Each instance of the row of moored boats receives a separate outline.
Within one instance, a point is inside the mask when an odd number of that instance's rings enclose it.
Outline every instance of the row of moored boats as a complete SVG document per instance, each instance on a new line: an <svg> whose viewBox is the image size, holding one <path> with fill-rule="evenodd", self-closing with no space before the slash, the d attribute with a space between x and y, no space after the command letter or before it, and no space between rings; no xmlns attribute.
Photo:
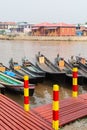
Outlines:
<svg viewBox="0 0 87 130"><path fill-rule="evenodd" d="M54 79L56 76L57 80L58 78L63 76L72 77L72 71L73 67L77 67L78 69L78 77L80 77L87 78L87 60L85 58L77 56L75 57L71 56L71 57L72 58L67 61L63 58L59 56L59 53L55 59L55 63L53 63L44 55L39 52L36 56L36 64L34 64L27 59L26 58L22 59L22 65L19 65L19 63L14 61L11 57L11 60L9 62L9 68L4 65L1 62L0 65L0 84L4 85L7 88L23 94L24 82L23 84L24 76L27 75L29 76L29 92L30 96L32 96L34 92L36 82L37 83L42 82L45 78L49 78Z"/></svg>

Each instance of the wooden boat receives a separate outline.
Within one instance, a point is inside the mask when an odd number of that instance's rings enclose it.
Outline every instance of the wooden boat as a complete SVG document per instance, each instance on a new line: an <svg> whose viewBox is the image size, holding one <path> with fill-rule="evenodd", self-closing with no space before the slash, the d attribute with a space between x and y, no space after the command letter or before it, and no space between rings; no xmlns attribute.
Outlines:
<svg viewBox="0 0 87 130"><path fill-rule="evenodd" d="M76 56L76 59L80 66L84 68L86 71L87 69L87 60L85 58L78 56Z"/></svg>
<svg viewBox="0 0 87 130"><path fill-rule="evenodd" d="M4 65L2 64L4 63L0 63L0 71L6 74L7 75L19 80L23 81L23 76L20 75L14 72L15 71L10 69Z"/></svg>
<svg viewBox="0 0 87 130"><path fill-rule="evenodd" d="M78 61L77 61L75 56L71 56L70 60L69 58L68 61L71 67L78 67L79 69L79 66Z"/></svg>
<svg viewBox="0 0 87 130"><path fill-rule="evenodd" d="M55 65L60 71L65 73L66 75L67 76L72 77L72 68L66 60L63 60L65 59L61 57L60 58L59 53L55 59Z"/></svg>
<svg viewBox="0 0 87 130"><path fill-rule="evenodd" d="M25 58L23 58L22 61L22 68L23 66L26 70L31 72L35 74L38 74L45 77L45 72L40 69L27 59Z"/></svg>
<svg viewBox="0 0 87 130"><path fill-rule="evenodd" d="M0 93L3 94L5 93L5 88L1 83L0 85Z"/></svg>
<svg viewBox="0 0 87 130"><path fill-rule="evenodd" d="M40 75L36 74L33 73L28 70L26 70L24 66L19 65L18 62L13 62L13 59L11 59L9 63L10 63L10 68L15 71L15 73L19 74L24 77L24 75L28 75L29 77L29 82L32 83L36 84L37 83L43 79L41 79L42 77Z"/></svg>
<svg viewBox="0 0 87 130"><path fill-rule="evenodd" d="M48 58L42 54L39 53L36 55L36 64L40 70L40 69L46 73L46 76L47 78L51 78L52 79L53 78L54 81L54 78L56 78L59 79L60 75L63 76L64 73L59 70ZM51 77L53 77L51 78Z"/></svg>
<svg viewBox="0 0 87 130"><path fill-rule="evenodd" d="M75 67L79 68L78 69L78 75L83 77L87 78L87 71L83 68L81 67L78 61L77 59L76 61L76 56L74 60L71 56L71 59L68 60L70 65L71 65L72 68Z"/></svg>
<svg viewBox="0 0 87 130"><path fill-rule="evenodd" d="M29 82L32 83L36 83L36 77L33 77L30 73L26 73L28 72L22 68L21 65L18 64L18 62L14 62L12 58L9 62L9 68L12 70L14 70L14 72L22 76L23 77L26 75L30 76L29 77Z"/></svg>
<svg viewBox="0 0 87 130"><path fill-rule="evenodd" d="M37 67L32 63L29 61L27 60L29 59L22 59L22 64L21 68L28 74L30 74L30 73L34 76L32 77L36 77L37 83L43 82L43 81L45 78L45 72L44 72Z"/></svg>
<svg viewBox="0 0 87 130"><path fill-rule="evenodd" d="M4 85L6 88L15 92L19 92L19 93L23 94L24 88L24 83L23 82L13 78L1 72L0 73L0 84ZM35 86L34 84L29 84L29 95L32 96L34 92Z"/></svg>

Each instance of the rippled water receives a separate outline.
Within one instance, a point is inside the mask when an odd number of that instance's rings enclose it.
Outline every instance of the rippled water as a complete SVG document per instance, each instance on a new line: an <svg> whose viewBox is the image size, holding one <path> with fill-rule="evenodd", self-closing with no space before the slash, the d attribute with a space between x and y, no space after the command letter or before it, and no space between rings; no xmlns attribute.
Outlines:
<svg viewBox="0 0 87 130"><path fill-rule="evenodd" d="M18 61L21 65L21 61L24 56L26 57L35 64L35 56L38 52L39 51L43 54L47 56L53 63L54 61L54 60L58 53L60 54L60 56L65 58L66 60L72 56L70 55L79 55L79 54L84 57L87 57L87 43L85 42L60 42L54 41L56 42L50 41L15 41L11 41L7 40L9 41L0 41L0 62L8 66L10 65L8 63L11 57L12 59L13 57L14 61ZM36 86L35 92L33 96L34 97L30 97L30 105L31 107L35 107L44 104L51 103L52 101L52 88L53 84L56 84L49 81L45 81L42 83L38 83ZM71 96L72 84L70 84L64 81L58 83L60 87L60 99L63 99L68 97ZM23 95L13 94L15 93L6 92L6 95L17 102L21 105L23 106ZM82 85L79 85L79 93L86 93L87 91L87 83L86 83Z"/></svg>

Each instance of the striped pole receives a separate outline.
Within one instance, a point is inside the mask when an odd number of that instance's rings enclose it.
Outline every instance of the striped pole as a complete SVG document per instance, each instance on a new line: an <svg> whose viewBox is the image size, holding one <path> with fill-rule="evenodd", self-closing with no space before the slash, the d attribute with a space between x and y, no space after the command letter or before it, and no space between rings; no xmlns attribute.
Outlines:
<svg viewBox="0 0 87 130"><path fill-rule="evenodd" d="M78 95L78 68L73 68L72 72L73 70L73 79L72 92L72 97L77 97Z"/></svg>
<svg viewBox="0 0 87 130"><path fill-rule="evenodd" d="M53 119L52 126L54 130L59 130L59 86L57 85L53 85Z"/></svg>
<svg viewBox="0 0 87 130"><path fill-rule="evenodd" d="M29 84L28 86L29 83L28 82L29 78L26 74L24 77L24 109L25 111L29 111Z"/></svg>

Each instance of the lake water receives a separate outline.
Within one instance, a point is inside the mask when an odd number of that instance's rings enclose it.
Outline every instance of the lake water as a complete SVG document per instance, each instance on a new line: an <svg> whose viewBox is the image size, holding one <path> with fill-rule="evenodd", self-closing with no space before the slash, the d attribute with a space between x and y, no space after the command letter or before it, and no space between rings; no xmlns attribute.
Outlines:
<svg viewBox="0 0 87 130"><path fill-rule="evenodd" d="M39 50L42 54L46 55L54 64L54 60L58 53L59 53L61 57L65 58L65 60L68 60L71 56L72 55L80 55L87 58L87 42L75 42L53 41L13 41L7 40L9 41L1 40L0 43L0 63L1 61L4 65L9 66L9 61L12 57L13 58L15 62L16 61L21 64L23 62L21 62L23 57L27 57L29 60L35 64L35 56L38 52ZM30 105L31 107L35 107L44 104L51 103L52 101L52 89L53 83L50 81L45 81L42 83L38 83L36 86L35 92L33 97L30 97ZM60 82L62 83L58 83L60 87L60 98L63 99L68 97L71 96L72 85L67 83L68 82ZM21 105L23 106L23 95L13 94L15 93L6 92L6 95L17 102ZM87 83L86 83L82 85L79 85L79 93L86 93L87 91Z"/></svg>

